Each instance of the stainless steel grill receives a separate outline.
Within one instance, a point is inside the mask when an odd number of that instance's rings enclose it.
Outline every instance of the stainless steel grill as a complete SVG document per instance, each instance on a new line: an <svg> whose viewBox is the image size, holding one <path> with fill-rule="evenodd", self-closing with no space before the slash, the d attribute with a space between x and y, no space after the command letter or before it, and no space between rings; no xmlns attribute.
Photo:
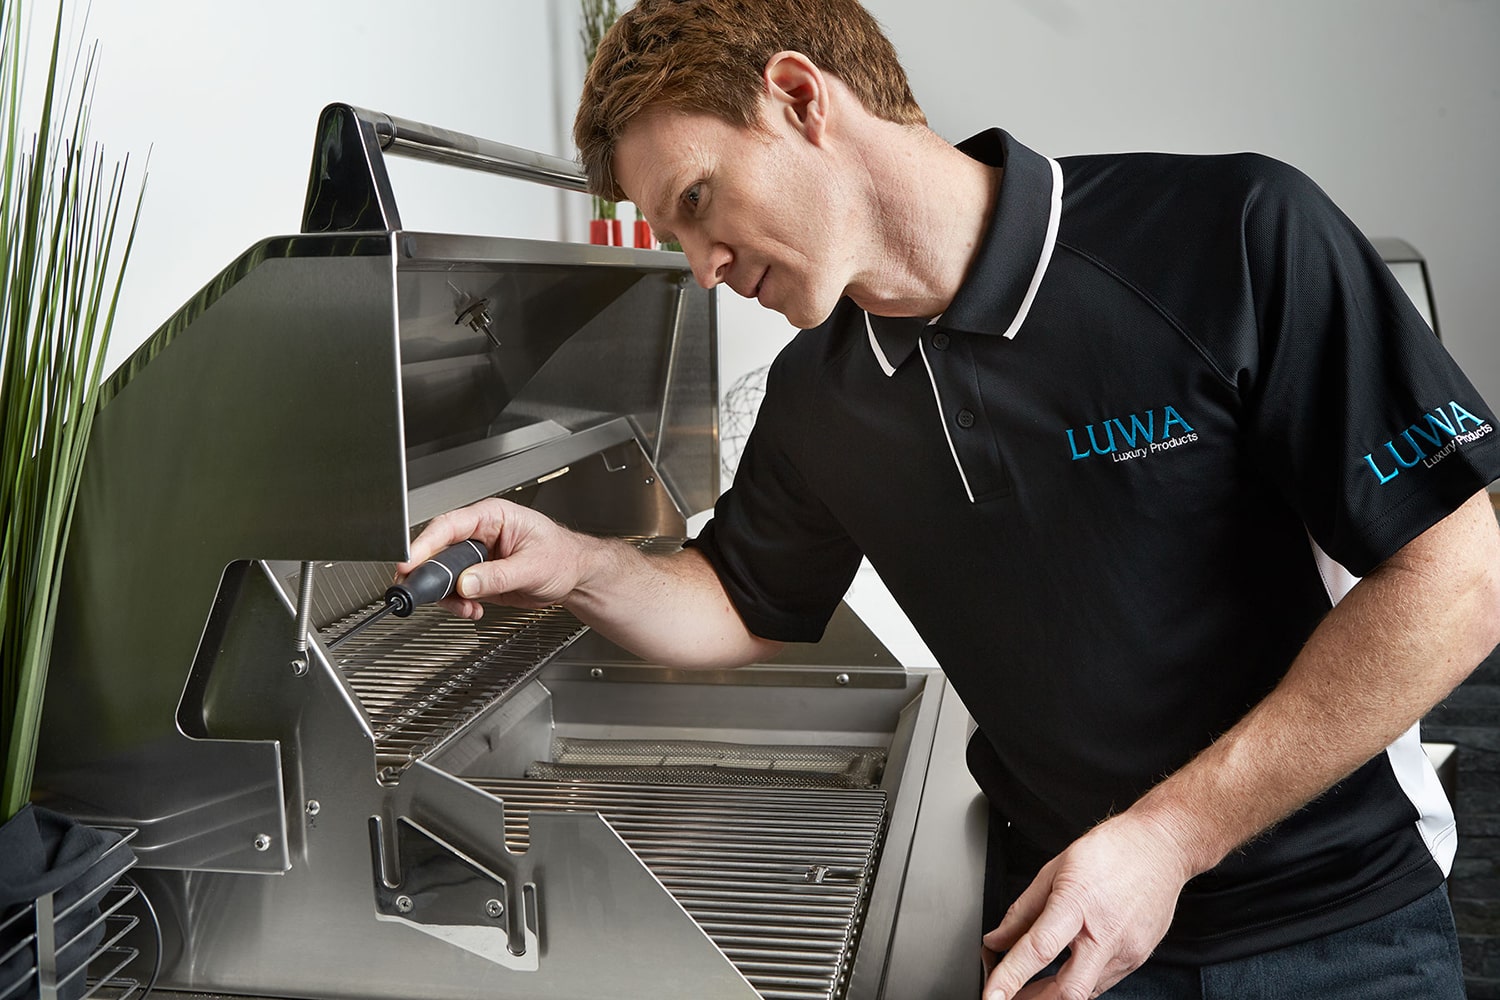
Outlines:
<svg viewBox="0 0 1500 1000"><path fill-rule="evenodd" d="M664 551L681 546L688 514L710 508L718 492L716 306L678 253L414 232L401 227L382 158L393 151L581 186L569 163L337 104L319 122L302 233L254 245L166 323L103 387L68 550L35 786L50 806L89 822L134 828L140 890L163 918L161 987L178 995L451 1000L615 998L619 1000L897 1000L976 995L980 828L960 760L967 717L937 672L904 669L846 608L836 614L825 639L737 671L675 669L639 661L563 612L492 609L476 624L427 607L405 620L389 616L331 650L327 641L380 599L414 532L437 515L487 497L504 497L581 531Z"/></svg>
<svg viewBox="0 0 1500 1000"><path fill-rule="evenodd" d="M525 851L532 811L599 812L766 1000L829 1000L842 994L883 830L886 795L878 790L829 793L790 789L759 789L474 779L474 784L506 801L505 838L512 850Z"/></svg>

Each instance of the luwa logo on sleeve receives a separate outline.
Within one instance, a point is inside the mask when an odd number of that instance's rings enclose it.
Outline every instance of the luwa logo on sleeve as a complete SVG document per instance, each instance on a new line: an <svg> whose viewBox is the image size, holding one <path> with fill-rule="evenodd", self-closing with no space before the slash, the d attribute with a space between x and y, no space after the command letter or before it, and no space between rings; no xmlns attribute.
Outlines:
<svg viewBox="0 0 1500 1000"><path fill-rule="evenodd" d="M1450 402L1423 414L1421 418L1399 434L1363 456L1363 460L1382 485L1396 478L1404 470L1418 467L1431 468L1463 446L1490 434L1494 429L1489 422L1476 416L1455 401Z"/></svg>
<svg viewBox="0 0 1500 1000"><path fill-rule="evenodd" d="M1121 462L1145 458L1198 440L1198 435L1175 407L1168 405L1161 408L1148 410L1143 414L1130 413L1123 417L1109 418L1097 424L1088 424L1082 429L1068 428L1065 432L1072 460L1076 461L1098 456L1109 456L1112 462Z"/></svg>

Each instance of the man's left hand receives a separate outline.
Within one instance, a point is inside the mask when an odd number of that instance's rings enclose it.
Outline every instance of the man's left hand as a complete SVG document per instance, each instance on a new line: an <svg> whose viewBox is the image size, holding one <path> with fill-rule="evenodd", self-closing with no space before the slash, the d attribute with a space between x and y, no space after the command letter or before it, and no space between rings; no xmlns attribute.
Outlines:
<svg viewBox="0 0 1500 1000"><path fill-rule="evenodd" d="M1126 812L1101 823L1048 863L983 941L986 950L1004 953L987 978L983 1000L1090 1000L1116 984L1148 958L1170 925L1180 891L1191 874L1174 839L1156 820ZM1072 953L1055 975L1028 985L1028 981L1067 949Z"/></svg>

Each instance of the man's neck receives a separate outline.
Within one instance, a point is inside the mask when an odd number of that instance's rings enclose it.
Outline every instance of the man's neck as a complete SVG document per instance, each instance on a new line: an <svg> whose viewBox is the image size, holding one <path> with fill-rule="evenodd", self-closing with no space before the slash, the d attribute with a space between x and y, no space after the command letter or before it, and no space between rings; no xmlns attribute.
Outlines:
<svg viewBox="0 0 1500 1000"><path fill-rule="evenodd" d="M846 292L859 306L878 316L935 316L943 312L958 291L981 244L998 197L1002 171L972 159L928 130L879 122L872 125L863 143L873 208L865 223L869 235L868 260Z"/></svg>

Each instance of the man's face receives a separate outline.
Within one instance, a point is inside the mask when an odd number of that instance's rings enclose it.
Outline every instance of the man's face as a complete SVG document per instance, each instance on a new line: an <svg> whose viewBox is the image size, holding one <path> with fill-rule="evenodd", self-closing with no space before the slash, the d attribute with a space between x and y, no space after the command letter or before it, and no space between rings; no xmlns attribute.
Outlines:
<svg viewBox="0 0 1500 1000"><path fill-rule="evenodd" d="M627 127L617 144L612 167L623 191L645 215L660 238L679 241L700 284L708 288L723 282L743 296L755 298L801 328L816 326L827 317L853 277L856 259L841 195L844 188L825 148L808 140L788 115L774 111L762 114L763 131L734 126L713 116L658 110L645 112Z"/></svg>

